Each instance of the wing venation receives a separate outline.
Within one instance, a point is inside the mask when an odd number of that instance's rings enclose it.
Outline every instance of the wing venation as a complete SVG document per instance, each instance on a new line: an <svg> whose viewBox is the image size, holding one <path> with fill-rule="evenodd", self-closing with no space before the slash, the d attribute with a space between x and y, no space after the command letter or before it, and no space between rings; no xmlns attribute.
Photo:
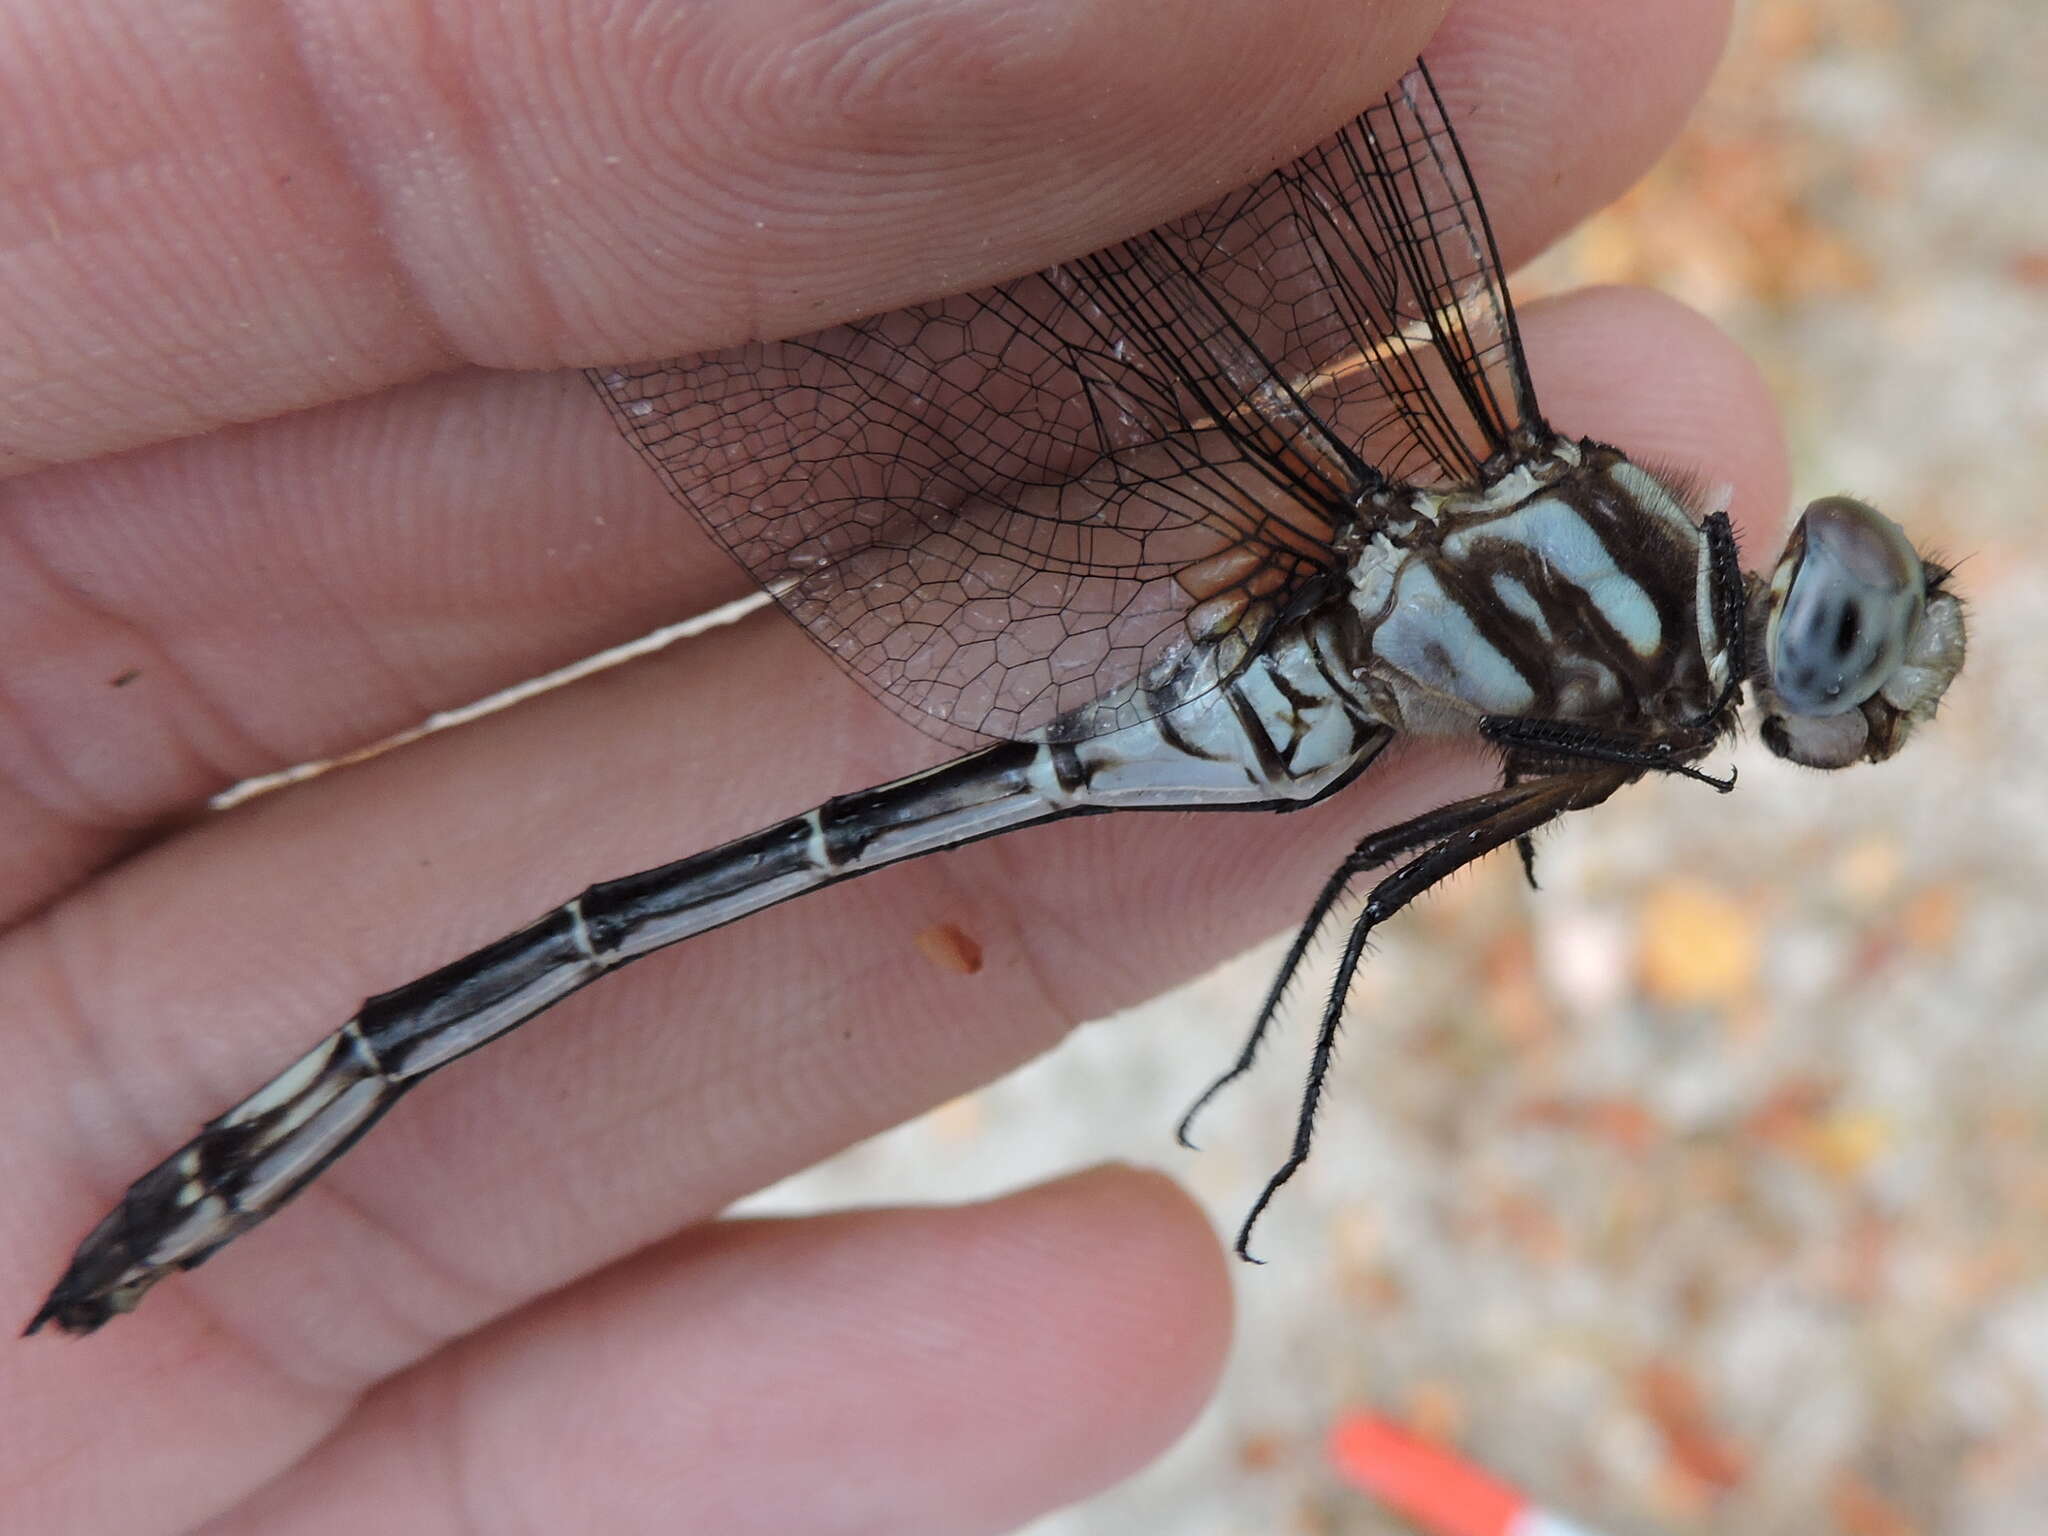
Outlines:
<svg viewBox="0 0 2048 1536"><path fill-rule="evenodd" d="M1392 92L1323 145L1218 203L1122 244L989 290L916 306L807 337L591 374L628 438L739 561L867 688L934 735L961 744L1062 728L1063 715L1112 695L1067 729L1099 733L1157 707L1140 683L1207 643L1244 655L1305 586L1342 565L1332 543L1390 491L1483 481L1539 423L1491 233L1433 83L1419 64Z"/></svg>

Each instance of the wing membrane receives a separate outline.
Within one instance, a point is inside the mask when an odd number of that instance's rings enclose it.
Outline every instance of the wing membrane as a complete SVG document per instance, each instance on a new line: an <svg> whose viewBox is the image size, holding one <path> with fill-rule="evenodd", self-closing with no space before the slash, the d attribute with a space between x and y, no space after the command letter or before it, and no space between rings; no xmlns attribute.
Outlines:
<svg viewBox="0 0 2048 1536"><path fill-rule="evenodd" d="M1412 486L1484 481L1524 435L1541 431L1492 237L1434 86L1420 65L1385 99L1309 154L1217 204L1102 252L1003 285L800 338L592 375L628 437L755 578L868 688L931 733L954 742L1114 728L1157 706L1132 684L1205 642L1230 641L1241 655L1307 586L1342 566L1332 542ZM1060 717L1108 694L1119 702L1066 723Z"/></svg>

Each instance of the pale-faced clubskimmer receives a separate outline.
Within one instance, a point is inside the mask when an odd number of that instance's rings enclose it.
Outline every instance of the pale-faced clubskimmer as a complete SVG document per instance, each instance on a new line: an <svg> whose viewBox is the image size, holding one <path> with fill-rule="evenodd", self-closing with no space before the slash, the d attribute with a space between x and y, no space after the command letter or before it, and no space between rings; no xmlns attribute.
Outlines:
<svg viewBox="0 0 2048 1536"><path fill-rule="evenodd" d="M1947 575L1873 509L1839 496L1810 504L1769 576L1743 575L1727 511L1597 442L1557 437L1538 411L1491 234L1433 83L1421 67L1336 137L1238 194L1127 243L997 288L794 340L592 376L624 431L681 500L820 643L880 699L967 754L928 772L855 793L682 861L595 886L522 930L367 1002L353 1019L139 1180L85 1240L32 1323L87 1333L278 1209L424 1077L626 962L825 884L1016 827L1112 809L1292 809L1339 791L1400 735L1478 738L1500 754L1501 786L1366 837L1319 891L1226 1083L1247 1068L1311 942L1352 887L1387 864L1350 927L1320 1024L1291 1152L1247 1215L1236 1246L1305 1155L1348 988L1373 927L1459 867L1533 833L1652 771L1732 787L1699 768L1753 689L1764 739L1780 756L1824 769L1889 758L1933 711L1964 658L1963 616Z"/></svg>

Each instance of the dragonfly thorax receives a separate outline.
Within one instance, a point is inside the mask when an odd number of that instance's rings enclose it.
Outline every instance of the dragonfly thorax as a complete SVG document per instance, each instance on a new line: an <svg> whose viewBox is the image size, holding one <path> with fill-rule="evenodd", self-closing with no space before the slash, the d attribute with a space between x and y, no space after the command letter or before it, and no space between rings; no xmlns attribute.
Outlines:
<svg viewBox="0 0 2048 1536"><path fill-rule="evenodd" d="M1711 709L1727 677L1727 648L1711 600L1709 544L1678 493L1610 447L1556 440L1543 461L1522 467L1486 491L1433 498L1408 528L1372 539L1351 564L1349 601L1367 630L1375 708L1398 730L1435 734L1469 732L1481 717L1588 721L1656 740L1659 726L1696 722Z"/></svg>

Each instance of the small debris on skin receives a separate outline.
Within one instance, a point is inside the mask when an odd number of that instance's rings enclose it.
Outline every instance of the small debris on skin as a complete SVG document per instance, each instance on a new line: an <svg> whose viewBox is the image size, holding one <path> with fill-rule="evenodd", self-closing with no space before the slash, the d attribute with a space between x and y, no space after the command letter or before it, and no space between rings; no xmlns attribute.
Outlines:
<svg viewBox="0 0 2048 1536"><path fill-rule="evenodd" d="M956 975L973 975L979 973L983 965L982 947L969 935L953 923L940 923L920 931L914 938L915 946L926 959L943 970Z"/></svg>

